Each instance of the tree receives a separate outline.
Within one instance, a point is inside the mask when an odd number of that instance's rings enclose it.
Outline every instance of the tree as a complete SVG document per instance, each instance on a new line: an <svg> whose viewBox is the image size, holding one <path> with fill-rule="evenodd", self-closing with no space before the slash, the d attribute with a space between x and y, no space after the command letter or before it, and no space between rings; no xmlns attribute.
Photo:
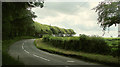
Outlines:
<svg viewBox="0 0 120 67"><path fill-rule="evenodd" d="M51 25L42 24L37 22L33 22L35 23L33 24L35 28L35 36L37 36L47 34L52 35L52 34L56 36L64 36L64 34L67 34L71 36L76 33L73 31L75 30L70 29L66 29L54 26L49 26Z"/></svg>
<svg viewBox="0 0 120 67"><path fill-rule="evenodd" d="M33 32L34 28L32 24L34 23L33 18L34 18L37 16L33 14L35 13L30 10L32 7L41 7L42 9L43 5L44 1L43 3L42 0L40 1L42 2L3 2L2 5L2 30L3 30L2 32L3 36L3 40L9 39L13 38L17 36L26 36L33 35Z"/></svg>
<svg viewBox="0 0 120 67"><path fill-rule="evenodd" d="M99 5L92 9L96 10L96 11L98 14L98 22L101 26L103 29L104 30L106 30L106 27L109 27L113 25L114 23L116 27L116 24L120 24L120 1L113 2L109 1L104 1L102 2L101 2L98 4Z"/></svg>
<svg viewBox="0 0 120 67"><path fill-rule="evenodd" d="M69 35L71 36L77 33L73 32L75 31L71 29L67 29L70 31Z"/></svg>
<svg viewBox="0 0 120 67"><path fill-rule="evenodd" d="M43 3L45 3L41 0L43 2L3 2L2 5L2 28L3 40L11 39L15 37L24 36L39 36L45 34L50 34L48 35L55 34L64 34L64 30L61 28L55 27L55 26L53 27L48 25L40 24L36 22L33 21L33 18L37 18L36 17L35 13L31 11L31 8L34 7L38 7L42 8L43 7Z"/></svg>

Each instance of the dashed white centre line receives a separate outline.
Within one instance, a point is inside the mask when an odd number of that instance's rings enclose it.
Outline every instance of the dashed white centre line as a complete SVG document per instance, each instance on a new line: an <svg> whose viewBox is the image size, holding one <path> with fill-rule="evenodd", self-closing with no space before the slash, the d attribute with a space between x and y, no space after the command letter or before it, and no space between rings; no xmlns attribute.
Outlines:
<svg viewBox="0 0 120 67"><path fill-rule="evenodd" d="M40 57L38 56L34 54L32 54L36 57Z"/></svg>
<svg viewBox="0 0 120 67"><path fill-rule="evenodd" d="M47 61L51 61L47 59L34 54L32 55L39 58L40 58Z"/></svg>
<svg viewBox="0 0 120 67"><path fill-rule="evenodd" d="M40 58L47 61L51 61L47 59L34 54L32 55L39 58ZM22 49L27 53L29 54L31 52L28 52L28 51L24 49L24 42L22 45Z"/></svg>
<svg viewBox="0 0 120 67"><path fill-rule="evenodd" d="M69 62L76 62L74 61L66 61Z"/></svg>
<svg viewBox="0 0 120 67"><path fill-rule="evenodd" d="M24 50L24 46L23 48L24 42L22 45L22 49Z"/></svg>
<svg viewBox="0 0 120 67"><path fill-rule="evenodd" d="M23 46L24 46L24 42L22 45L22 49L27 53L29 54L30 53L26 50L25 50Z"/></svg>
<svg viewBox="0 0 120 67"><path fill-rule="evenodd" d="M25 50L24 51L29 54L29 52Z"/></svg>

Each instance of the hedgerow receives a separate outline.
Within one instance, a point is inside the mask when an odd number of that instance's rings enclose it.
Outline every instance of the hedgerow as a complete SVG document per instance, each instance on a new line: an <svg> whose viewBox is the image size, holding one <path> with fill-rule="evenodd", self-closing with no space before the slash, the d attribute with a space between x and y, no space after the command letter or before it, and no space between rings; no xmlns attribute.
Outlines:
<svg viewBox="0 0 120 67"><path fill-rule="evenodd" d="M106 38L104 38L97 36L93 36L81 35L78 37L55 37L47 35L43 37L43 41L51 43L48 45L51 45L55 47L67 50L77 51L81 51L90 53L94 53L107 55L118 56L120 56L120 55L118 55L118 54L120 50L117 48L112 49L108 44L105 39Z"/></svg>

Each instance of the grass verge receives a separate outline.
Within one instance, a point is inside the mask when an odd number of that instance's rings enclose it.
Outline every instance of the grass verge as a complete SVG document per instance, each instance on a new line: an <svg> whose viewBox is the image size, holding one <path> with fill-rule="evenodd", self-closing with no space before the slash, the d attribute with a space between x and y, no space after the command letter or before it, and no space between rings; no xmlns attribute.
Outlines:
<svg viewBox="0 0 120 67"><path fill-rule="evenodd" d="M2 41L2 64L3 66L8 65L23 65L25 64L15 59L8 54L9 46L16 42L17 41L24 39L28 39L33 38L35 37L26 36L22 36L20 37L15 37L14 39L6 40Z"/></svg>
<svg viewBox="0 0 120 67"><path fill-rule="evenodd" d="M107 55L94 54L82 52L72 51L65 50L63 49L55 48L54 46L48 45L48 43L43 42L42 39L36 39L34 43L35 43L36 47L40 49L51 53L58 54L66 56L75 58L80 59L87 61L90 61L100 63L107 65L120 65L120 58L116 57L114 57Z"/></svg>

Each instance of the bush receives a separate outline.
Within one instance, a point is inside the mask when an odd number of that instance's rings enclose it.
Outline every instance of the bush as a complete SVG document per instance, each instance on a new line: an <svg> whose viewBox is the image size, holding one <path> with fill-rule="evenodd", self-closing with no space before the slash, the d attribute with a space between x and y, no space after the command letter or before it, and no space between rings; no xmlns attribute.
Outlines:
<svg viewBox="0 0 120 67"><path fill-rule="evenodd" d="M93 36L89 37L91 36L81 35L80 37L80 41L82 49L80 49L86 52L96 53L105 54L110 52L110 48L109 47L105 41L104 38L96 36Z"/></svg>
<svg viewBox="0 0 120 67"><path fill-rule="evenodd" d="M49 41L50 35L43 35L43 41Z"/></svg>
<svg viewBox="0 0 120 67"><path fill-rule="evenodd" d="M118 48L112 48L111 56L112 55L114 57L120 57L120 45L118 45Z"/></svg>

